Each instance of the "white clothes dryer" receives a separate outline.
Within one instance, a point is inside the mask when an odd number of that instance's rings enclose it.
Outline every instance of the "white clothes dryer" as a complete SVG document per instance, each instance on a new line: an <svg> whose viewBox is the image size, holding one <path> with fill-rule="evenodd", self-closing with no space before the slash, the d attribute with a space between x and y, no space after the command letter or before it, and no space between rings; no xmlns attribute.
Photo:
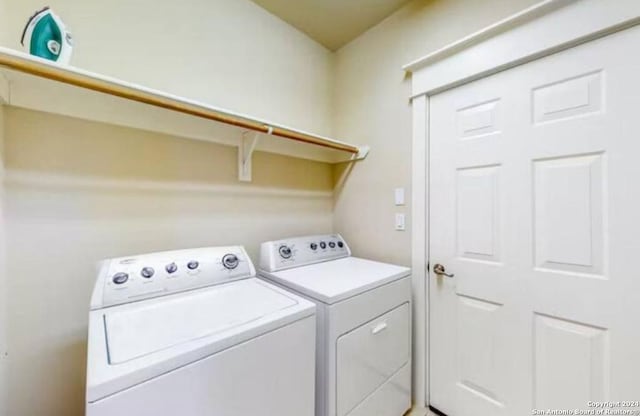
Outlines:
<svg viewBox="0 0 640 416"><path fill-rule="evenodd" d="M411 406L411 288L410 269L403 267L352 257L349 248L340 235L324 235L287 239L262 243L259 276L297 293L315 302L317 306L317 359L316 416L402 416Z"/></svg>

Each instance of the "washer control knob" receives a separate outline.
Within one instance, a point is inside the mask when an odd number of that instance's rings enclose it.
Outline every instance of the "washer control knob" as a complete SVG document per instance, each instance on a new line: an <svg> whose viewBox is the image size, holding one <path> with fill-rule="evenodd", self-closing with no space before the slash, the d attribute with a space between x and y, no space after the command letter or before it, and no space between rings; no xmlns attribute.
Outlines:
<svg viewBox="0 0 640 416"><path fill-rule="evenodd" d="M155 271L152 267L144 267L141 271L140 273L142 277L147 278L147 279L152 277L154 275Z"/></svg>
<svg viewBox="0 0 640 416"><path fill-rule="evenodd" d="M175 273L178 269L178 267L176 263L174 262L171 263L166 265L165 268L166 272L170 274L171 274Z"/></svg>
<svg viewBox="0 0 640 416"><path fill-rule="evenodd" d="M280 256L285 259L289 259L292 255L292 251L291 250L288 246L284 245L282 245L281 247L280 245L279 252Z"/></svg>
<svg viewBox="0 0 640 416"><path fill-rule="evenodd" d="M344 243L342 241L338 241L337 244L339 248L343 248L344 247Z"/></svg>
<svg viewBox="0 0 640 416"><path fill-rule="evenodd" d="M123 284L127 282L129 278L129 274L122 272L117 272L112 278L113 283L119 285Z"/></svg>
<svg viewBox="0 0 640 416"><path fill-rule="evenodd" d="M334 248L336 247L336 243L332 241L330 243L329 241L329 246L330 248Z"/></svg>
<svg viewBox="0 0 640 416"><path fill-rule="evenodd" d="M320 247L321 249L325 249L326 247L326 243L323 241L320 242Z"/></svg>
<svg viewBox="0 0 640 416"><path fill-rule="evenodd" d="M188 262L187 266L189 270L194 270L198 268L199 266L199 262L194 260Z"/></svg>
<svg viewBox="0 0 640 416"><path fill-rule="evenodd" d="M223 257L222 262L223 266L227 269L230 270L234 269L238 266L239 262L239 258L234 254L227 254Z"/></svg>
<svg viewBox="0 0 640 416"><path fill-rule="evenodd" d="M311 250L316 251L318 247L319 246L315 243L311 243L310 246Z"/></svg>

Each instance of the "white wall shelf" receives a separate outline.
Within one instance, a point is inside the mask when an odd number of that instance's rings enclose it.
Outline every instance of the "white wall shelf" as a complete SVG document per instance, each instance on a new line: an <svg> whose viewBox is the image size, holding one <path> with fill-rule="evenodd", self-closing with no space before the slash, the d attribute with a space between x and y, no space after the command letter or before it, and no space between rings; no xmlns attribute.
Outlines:
<svg viewBox="0 0 640 416"><path fill-rule="evenodd" d="M356 145L292 128L175 95L73 67L61 65L11 49L0 47L0 102L11 106L146 130L193 139L213 142L239 147L239 180L249 181L251 177L251 157L254 151L264 151L332 163L364 159L368 155L369 147Z"/></svg>

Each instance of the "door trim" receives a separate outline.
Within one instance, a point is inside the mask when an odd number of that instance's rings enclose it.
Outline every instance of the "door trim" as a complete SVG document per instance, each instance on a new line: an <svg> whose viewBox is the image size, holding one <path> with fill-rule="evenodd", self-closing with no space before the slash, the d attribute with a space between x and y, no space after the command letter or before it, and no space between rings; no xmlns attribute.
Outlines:
<svg viewBox="0 0 640 416"><path fill-rule="evenodd" d="M429 257L429 188L429 104L430 96L513 67L521 65L640 24L640 3L636 0L617 0L614 8L609 2L601 0L544 0L537 4L429 54L404 66L403 69L412 75L412 94L411 98L413 123L412 132L412 268L413 272L414 316L421 318L413 321L414 350L413 399L417 406L428 408L429 402L428 358L429 354L429 333L427 326L429 319L427 272L426 268Z"/></svg>
<svg viewBox="0 0 640 416"><path fill-rule="evenodd" d="M429 233L428 206L429 148L428 144L429 128L429 96L423 95L414 99L412 103L413 118L412 133L413 138L412 157L412 196L411 200L412 220L411 254L413 306L413 316L418 318L413 320L413 400L415 405L427 407L428 401L428 379L427 375L429 336L426 325L429 321L429 311L427 305L428 293L427 274L427 263L429 256L428 237Z"/></svg>
<svg viewBox="0 0 640 416"><path fill-rule="evenodd" d="M614 7L611 2L600 0L544 0L537 4L431 53L404 66L404 70L412 74L412 98L424 94L431 95L521 64L552 54L633 26L640 23L640 3L635 0L616 0Z"/></svg>

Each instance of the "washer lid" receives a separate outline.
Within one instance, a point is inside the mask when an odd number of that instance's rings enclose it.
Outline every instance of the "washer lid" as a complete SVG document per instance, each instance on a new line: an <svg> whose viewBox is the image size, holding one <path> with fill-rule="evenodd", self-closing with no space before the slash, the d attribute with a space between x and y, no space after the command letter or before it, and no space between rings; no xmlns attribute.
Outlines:
<svg viewBox="0 0 640 416"><path fill-rule="evenodd" d="M249 278L211 287L90 311L89 322L87 377L87 401L94 402L184 366L197 363L202 359L313 315L316 311L313 303L276 286L255 278Z"/></svg>
<svg viewBox="0 0 640 416"><path fill-rule="evenodd" d="M352 257L348 257L316 264L269 273L261 270L260 275L324 303L332 304L410 275L411 270L405 267Z"/></svg>
<svg viewBox="0 0 640 416"><path fill-rule="evenodd" d="M187 295L161 302L146 302L133 309L108 312L104 314L104 321L110 364L120 364L170 347L214 334L253 321L271 313L296 305L297 301L256 283L219 286L218 290L197 291Z"/></svg>

